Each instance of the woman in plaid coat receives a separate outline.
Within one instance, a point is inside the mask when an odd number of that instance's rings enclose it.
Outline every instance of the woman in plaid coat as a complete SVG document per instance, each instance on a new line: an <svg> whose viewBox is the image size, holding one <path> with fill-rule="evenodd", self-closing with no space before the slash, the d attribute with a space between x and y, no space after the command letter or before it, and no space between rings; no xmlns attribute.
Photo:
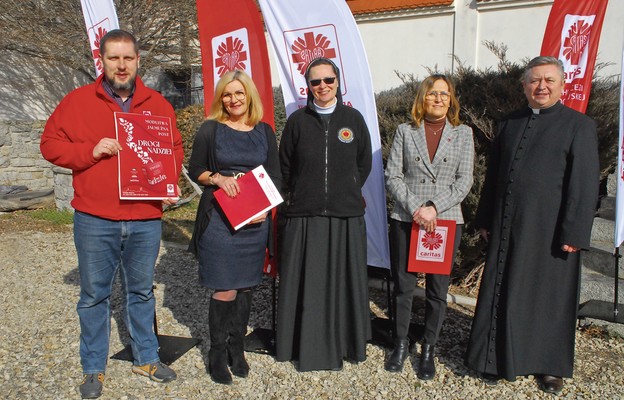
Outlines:
<svg viewBox="0 0 624 400"><path fill-rule="evenodd" d="M437 74L428 77L420 84L411 113L412 121L399 126L395 134L385 173L387 190L396 202L390 217L390 242L391 264L394 286L394 303L396 307L394 326L395 347L385 365L387 371L400 372L409 352L408 332L411 318L412 302L417 281L417 274L407 272L407 266L412 223L416 222L429 232L435 230L437 219L454 220L457 224L453 253L455 257L460 241L463 223L461 203L468 193L473 182L474 147L472 129L459 122L459 106L452 81L446 76ZM420 379L428 380L435 377L434 349L446 312L449 275L426 274L426 293L425 326L417 375Z"/></svg>

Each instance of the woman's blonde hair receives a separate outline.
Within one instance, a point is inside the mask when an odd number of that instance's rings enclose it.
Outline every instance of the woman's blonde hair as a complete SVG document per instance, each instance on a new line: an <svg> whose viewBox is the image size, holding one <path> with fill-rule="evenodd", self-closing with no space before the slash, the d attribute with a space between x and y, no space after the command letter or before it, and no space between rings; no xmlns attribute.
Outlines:
<svg viewBox="0 0 624 400"><path fill-rule="evenodd" d="M441 74L433 74L422 81L416 94L411 112L412 120L416 127L420 127L420 125L425 118L425 96L432 88L435 82L442 79L448 85L450 94L449 101L450 106L446 117L453 126L457 126L461 124L459 117L460 106L455 93L455 87L451 79L445 75Z"/></svg>
<svg viewBox="0 0 624 400"><path fill-rule="evenodd" d="M212 119L218 121L223 122L229 119L229 115L223 103L222 99L225 88L228 84L234 81L239 81L245 90L245 97L248 108L247 107L246 124L253 126L259 123L263 116L263 108L259 93L256 86L251 78L244 71L238 70L226 72L217 83L213 100L210 109L210 113L207 119Z"/></svg>

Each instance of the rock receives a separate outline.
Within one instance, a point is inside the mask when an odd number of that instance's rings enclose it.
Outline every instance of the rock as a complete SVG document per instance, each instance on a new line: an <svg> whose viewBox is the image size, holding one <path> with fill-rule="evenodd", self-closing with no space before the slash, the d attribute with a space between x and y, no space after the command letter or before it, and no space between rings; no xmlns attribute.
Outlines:
<svg viewBox="0 0 624 400"><path fill-rule="evenodd" d="M40 190L32 191L28 190L24 191L14 191L7 194L0 195L0 212L5 212L18 210L31 209L50 207L55 204L54 193L54 189L50 189L46 190Z"/></svg>

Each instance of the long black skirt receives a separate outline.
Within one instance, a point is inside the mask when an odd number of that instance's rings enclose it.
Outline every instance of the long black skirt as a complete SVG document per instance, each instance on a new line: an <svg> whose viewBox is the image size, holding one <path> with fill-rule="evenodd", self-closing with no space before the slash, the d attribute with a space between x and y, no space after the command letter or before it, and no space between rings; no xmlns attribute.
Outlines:
<svg viewBox="0 0 624 400"><path fill-rule="evenodd" d="M370 317L369 310L366 253L366 225L363 217L340 218L328 217L298 217L287 219L281 241L279 272L279 288L276 353L278 361L298 361L297 369L301 371L340 369L344 359L352 362L360 362L366 360L366 343L371 337Z"/></svg>

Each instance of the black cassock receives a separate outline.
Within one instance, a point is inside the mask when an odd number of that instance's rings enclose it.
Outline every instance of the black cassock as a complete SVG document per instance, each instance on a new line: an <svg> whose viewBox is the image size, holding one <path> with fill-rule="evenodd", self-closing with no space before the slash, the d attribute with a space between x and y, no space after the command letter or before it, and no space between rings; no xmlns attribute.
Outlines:
<svg viewBox="0 0 624 400"><path fill-rule="evenodd" d="M513 113L501 123L494 142L476 218L476 226L490 230L489 246L466 356L466 365L478 372L498 375L508 380L515 380L516 376L539 374L572 377L576 323L580 282L580 253L566 253L561 250L562 243L588 249L599 188L599 164L595 121L558 103L536 115L530 108Z"/></svg>

